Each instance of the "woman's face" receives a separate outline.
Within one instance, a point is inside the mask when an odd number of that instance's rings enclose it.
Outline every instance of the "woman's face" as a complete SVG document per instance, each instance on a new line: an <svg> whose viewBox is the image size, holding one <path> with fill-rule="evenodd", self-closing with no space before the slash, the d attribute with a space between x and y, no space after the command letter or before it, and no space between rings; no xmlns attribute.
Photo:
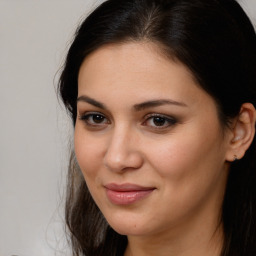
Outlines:
<svg viewBox="0 0 256 256"><path fill-rule="evenodd" d="M228 165L225 160L228 149L228 141L218 119L216 106L214 100L198 86L190 73L185 66L178 62L171 61L160 54L156 45L148 43L124 43L126 44L104 46L87 57L81 67L78 80L78 115L75 127L75 151L77 159L91 194L96 203L111 226L119 233L129 235L155 235L177 229L187 228L191 225L206 225L217 221L223 198L228 170Z"/></svg>

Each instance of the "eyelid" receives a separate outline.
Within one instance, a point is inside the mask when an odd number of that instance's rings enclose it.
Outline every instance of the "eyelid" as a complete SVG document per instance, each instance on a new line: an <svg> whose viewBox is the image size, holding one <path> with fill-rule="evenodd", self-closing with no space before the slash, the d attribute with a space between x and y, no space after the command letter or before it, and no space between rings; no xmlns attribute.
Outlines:
<svg viewBox="0 0 256 256"><path fill-rule="evenodd" d="M77 118L83 118L90 115L100 115L106 117L106 115L101 112L97 111L83 111L85 112L80 111L83 113L80 114L79 112L77 116L79 117Z"/></svg>
<svg viewBox="0 0 256 256"><path fill-rule="evenodd" d="M173 126L178 122L176 118L172 116L164 114L158 113L148 113L148 114L144 116L141 124L147 128L151 130L160 131L164 131L171 128ZM111 123L110 119L104 114L98 111L86 111L81 114L78 113L78 117L86 126L87 127L93 129L103 129ZM150 119L154 119L152 118L157 117L164 119L164 124L162 125L152 124L154 125L147 123L150 122ZM90 120L91 117L92 119L94 115L98 115L103 117L103 121L95 122L95 120Z"/></svg>
<svg viewBox="0 0 256 256"><path fill-rule="evenodd" d="M89 112L85 112L82 114L78 114L78 116L79 120L83 121L88 127L101 127L111 123L109 119L106 116L106 115L100 112L94 111L87 111ZM87 120L91 117L95 115L97 115L101 116L107 120L107 122L101 123L91 123Z"/></svg>
<svg viewBox="0 0 256 256"><path fill-rule="evenodd" d="M157 129L158 130L162 129L163 130L169 128L171 126L175 125L177 123L177 119L173 117L163 114L157 113L150 113L152 114L147 114L144 118L144 120L142 124L145 126L147 125L144 125L147 121L151 119L151 118L158 117L165 119L165 120L170 123L169 124L164 126L150 126L148 127L153 127L153 129Z"/></svg>

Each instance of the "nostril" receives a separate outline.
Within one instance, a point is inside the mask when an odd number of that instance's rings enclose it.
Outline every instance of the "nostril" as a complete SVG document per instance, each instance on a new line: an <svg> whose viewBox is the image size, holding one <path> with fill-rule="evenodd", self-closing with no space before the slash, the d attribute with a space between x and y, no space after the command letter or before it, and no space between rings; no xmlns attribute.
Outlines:
<svg viewBox="0 0 256 256"><path fill-rule="evenodd" d="M103 160L104 164L106 168L112 171L119 172L123 172L128 170L137 169L142 165L143 160L140 148L139 147L138 142L135 137L133 131L129 125L125 126L121 125L114 129L111 138L110 136Z"/></svg>
<svg viewBox="0 0 256 256"><path fill-rule="evenodd" d="M116 171L122 171L125 167L125 158L123 159L120 158L120 156L114 154L112 155L108 154L105 158L104 160L104 164L109 170Z"/></svg>
<svg viewBox="0 0 256 256"><path fill-rule="evenodd" d="M137 169L141 167L143 163L143 158L140 152L126 152L128 153L122 155L118 154L108 154L104 159L104 164L106 168L112 171L119 172L123 172L129 170L133 170Z"/></svg>

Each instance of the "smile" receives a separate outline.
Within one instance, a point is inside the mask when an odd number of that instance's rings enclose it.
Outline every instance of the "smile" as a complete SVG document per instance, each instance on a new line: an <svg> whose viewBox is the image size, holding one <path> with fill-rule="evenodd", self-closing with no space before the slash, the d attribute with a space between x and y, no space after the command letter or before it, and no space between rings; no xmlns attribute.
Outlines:
<svg viewBox="0 0 256 256"><path fill-rule="evenodd" d="M152 193L156 188L152 187L144 187L133 184L125 184L119 185L112 183L105 186L106 190L106 194L111 203L119 205L127 205L132 204L142 199L143 199Z"/></svg>

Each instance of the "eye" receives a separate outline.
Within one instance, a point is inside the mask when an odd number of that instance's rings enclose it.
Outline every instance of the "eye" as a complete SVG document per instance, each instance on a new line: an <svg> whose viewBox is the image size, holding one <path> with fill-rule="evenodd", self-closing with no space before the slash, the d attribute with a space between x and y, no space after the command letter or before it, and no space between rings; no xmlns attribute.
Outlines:
<svg viewBox="0 0 256 256"><path fill-rule="evenodd" d="M79 119L85 122L85 124L89 126L100 127L110 123L108 119L103 115L100 113L87 113L79 117Z"/></svg>
<svg viewBox="0 0 256 256"><path fill-rule="evenodd" d="M173 125L177 123L176 119L162 115L158 114L152 114L148 116L146 116L146 120L143 123L144 126L149 126L155 129L161 129L168 128L168 127Z"/></svg>

